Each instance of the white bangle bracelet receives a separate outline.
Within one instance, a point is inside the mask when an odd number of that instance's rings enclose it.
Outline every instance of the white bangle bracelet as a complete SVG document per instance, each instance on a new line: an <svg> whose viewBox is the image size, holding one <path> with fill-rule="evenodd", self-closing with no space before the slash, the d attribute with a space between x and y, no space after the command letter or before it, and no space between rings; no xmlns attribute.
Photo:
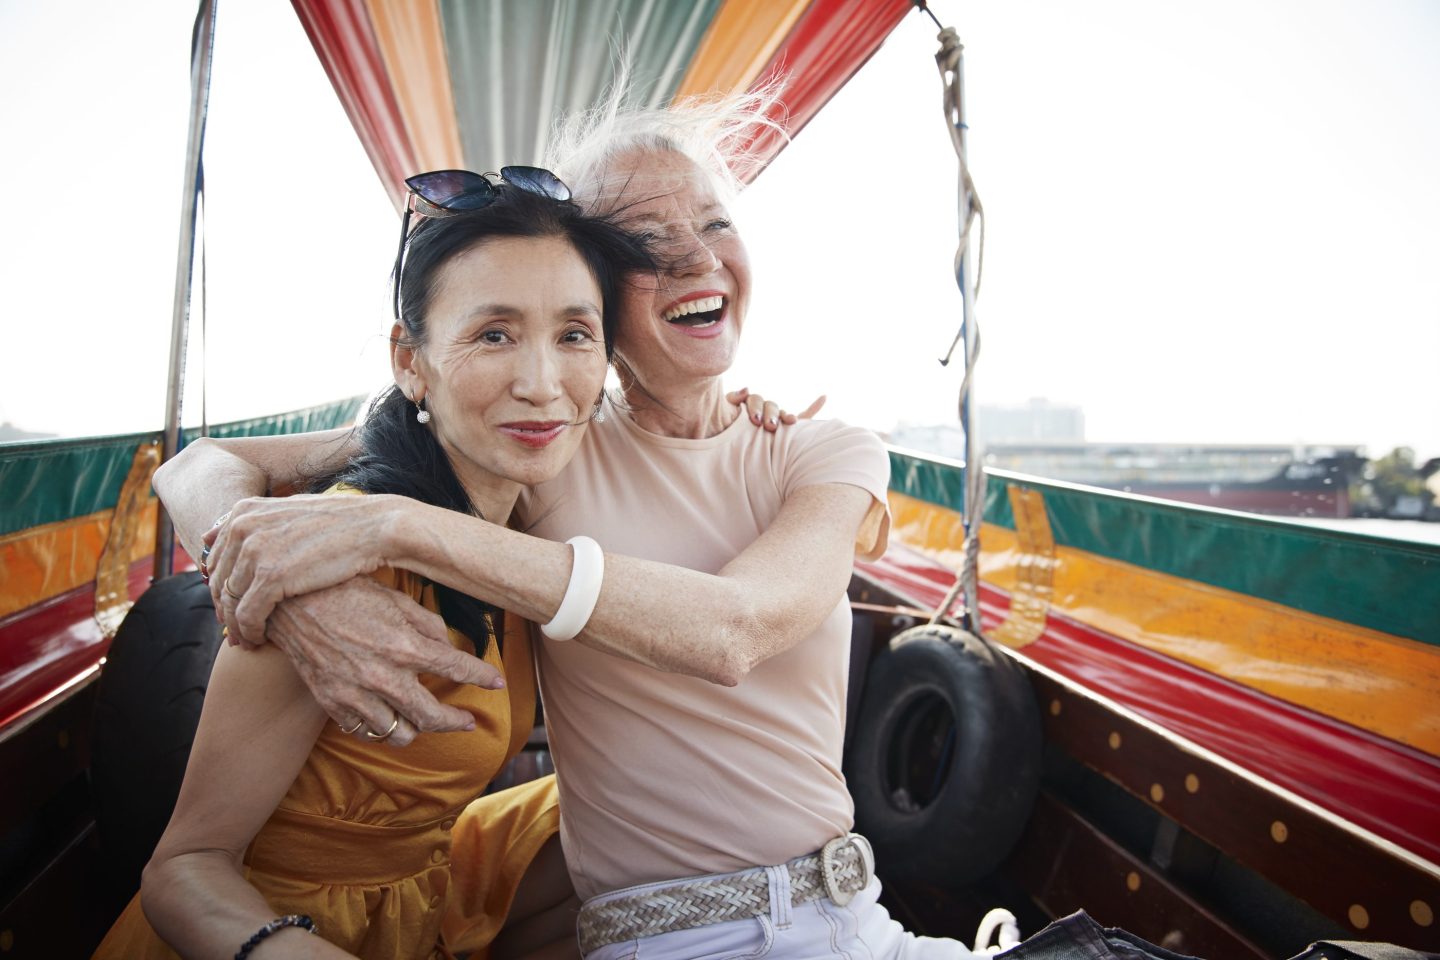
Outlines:
<svg viewBox="0 0 1440 960"><path fill-rule="evenodd" d="M568 641L577 635L587 623L598 600L604 574L604 554L598 542L586 536L576 536L566 542L572 547L573 560L569 582L560 606L551 621L539 627L545 637L555 641Z"/></svg>

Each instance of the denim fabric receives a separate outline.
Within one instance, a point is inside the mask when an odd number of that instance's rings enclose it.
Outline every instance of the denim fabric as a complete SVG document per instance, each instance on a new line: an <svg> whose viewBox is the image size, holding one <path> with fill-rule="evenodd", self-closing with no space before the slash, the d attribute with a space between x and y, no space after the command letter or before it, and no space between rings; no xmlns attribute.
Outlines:
<svg viewBox="0 0 1440 960"><path fill-rule="evenodd" d="M771 908L768 916L732 921L611 944L591 952L584 960L798 960L973 960L973 953L959 941L916 936L905 931L878 902L881 886L875 879L843 907L825 897L795 906L790 903L788 874L783 866L770 868Z"/></svg>
<svg viewBox="0 0 1440 960"><path fill-rule="evenodd" d="M997 955L1004 960L1197 960L1191 957L1161 948L1117 928L1103 928L1082 910L1053 922L1038 933L1011 949Z"/></svg>

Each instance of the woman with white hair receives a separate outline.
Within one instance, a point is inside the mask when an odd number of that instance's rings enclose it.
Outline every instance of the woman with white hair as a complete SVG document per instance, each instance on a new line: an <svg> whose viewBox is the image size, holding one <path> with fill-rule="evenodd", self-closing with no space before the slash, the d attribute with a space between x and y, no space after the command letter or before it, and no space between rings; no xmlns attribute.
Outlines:
<svg viewBox="0 0 1440 960"><path fill-rule="evenodd" d="M337 723L395 730L395 742L464 722L427 699L414 678L421 671L484 685L491 675L427 642L436 626L357 578L381 564L406 569L541 624L537 659L561 811L559 829L574 891L585 901L577 924L583 953L604 960L658 951L661 956L793 955L970 956L954 941L914 937L880 908L869 845L851 833L853 807L840 769L851 627L846 592L854 558L879 556L887 539L888 456L874 434L835 422L802 422L775 432L753 429L727 399L720 379L731 366L750 307L751 275L745 247L728 213L736 145L758 115L754 99L633 113L611 111L575 123L561 139L556 167L589 210L609 213L652 242L667 266L656 275L633 274L623 296L615 359L622 395L607 399L570 467L521 499L522 533L399 498L247 500L213 533L212 590L234 642L278 642ZM197 545L209 520L238 500L330 467L349 453L347 444L325 436L198 443L157 474L156 485L188 545ZM454 861L499 855L485 846L486 824L551 789L543 782L473 804L456 829ZM468 892L459 890L449 942L463 948Z"/></svg>

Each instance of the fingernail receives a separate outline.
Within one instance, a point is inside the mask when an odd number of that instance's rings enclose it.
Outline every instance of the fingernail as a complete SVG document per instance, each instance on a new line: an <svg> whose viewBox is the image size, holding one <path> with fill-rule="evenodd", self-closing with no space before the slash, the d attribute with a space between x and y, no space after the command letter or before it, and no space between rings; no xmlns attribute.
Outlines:
<svg viewBox="0 0 1440 960"><path fill-rule="evenodd" d="M753 422L757 425L761 423L761 415L757 413L752 415Z"/></svg>
<svg viewBox="0 0 1440 960"><path fill-rule="evenodd" d="M776 418L773 417L769 419L770 426L775 426L779 424Z"/></svg>
<svg viewBox="0 0 1440 960"><path fill-rule="evenodd" d="M497 690L504 689L506 685L504 679L498 677L492 681L491 689Z"/></svg>

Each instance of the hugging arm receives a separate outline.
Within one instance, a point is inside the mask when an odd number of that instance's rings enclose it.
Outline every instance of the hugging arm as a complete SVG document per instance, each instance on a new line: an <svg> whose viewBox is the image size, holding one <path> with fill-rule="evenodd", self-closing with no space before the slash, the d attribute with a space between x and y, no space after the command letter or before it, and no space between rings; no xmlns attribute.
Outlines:
<svg viewBox="0 0 1440 960"><path fill-rule="evenodd" d="M500 686L498 671L479 659L454 648L441 619L406 596L364 577L326 590L292 598L279 605L267 628L253 637L256 644L268 638L282 648L325 711L347 728L364 718L377 730L387 727L398 707L412 726L431 731L472 729L474 719L467 711L441 704L415 680L421 672L487 688ZM195 441L156 472L154 483L188 552L196 558L215 520L240 500L288 490L315 477L333 473L358 451L352 431L342 430L274 437ZM224 600L224 575L211 578L212 599ZM391 740L401 746L414 735L404 723Z"/></svg>
<svg viewBox="0 0 1440 960"><path fill-rule="evenodd" d="M250 652L222 647L212 674L194 744L174 814L142 876L142 905L155 932L185 958L232 957L244 942L279 913L244 877L242 859L248 846L288 790L327 718L281 652L273 648ZM321 937L290 927L266 939L263 956L302 958L341 958L351 956Z"/></svg>
<svg viewBox="0 0 1440 960"><path fill-rule="evenodd" d="M175 526L178 537L191 557L200 557L203 536L219 516L242 498L280 494L312 478L335 472L358 451L352 430L338 429L324 432L259 438L199 439L189 444L175 458L156 469L153 484Z"/></svg>
<svg viewBox="0 0 1440 960"><path fill-rule="evenodd" d="M868 491L847 483L816 483L793 492L768 530L716 575L620 555L607 555L604 581L595 610L577 642L660 669L728 685L738 683L753 666L806 638L834 607L849 580L858 532L881 508ZM262 632L273 605L290 595L328 587L381 564L403 567L542 624L553 618L569 584L572 548L401 497L376 496L361 498L293 498L283 501L246 501L222 531L216 551L216 577L227 576L243 587L241 601L222 595L227 625L250 636Z"/></svg>

